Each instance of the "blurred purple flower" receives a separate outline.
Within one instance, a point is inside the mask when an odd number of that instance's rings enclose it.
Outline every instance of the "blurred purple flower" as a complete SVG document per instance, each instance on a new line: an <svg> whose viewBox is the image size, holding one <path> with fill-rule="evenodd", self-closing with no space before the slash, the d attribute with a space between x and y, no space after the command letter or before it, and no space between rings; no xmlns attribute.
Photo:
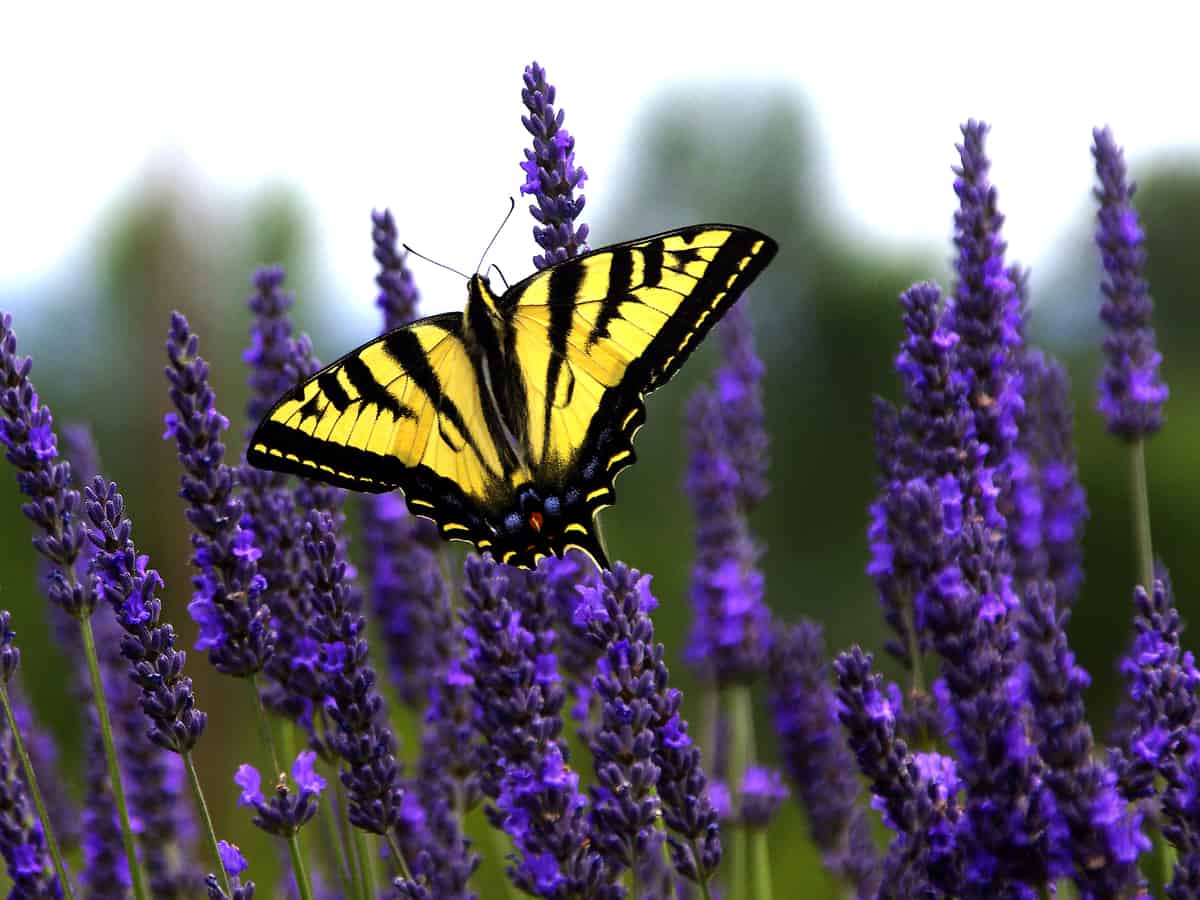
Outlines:
<svg viewBox="0 0 1200 900"><path fill-rule="evenodd" d="M1107 279L1100 286L1105 299L1100 316L1110 330L1103 343L1107 362L1100 378L1098 408L1106 418L1109 431L1130 442L1155 434L1163 424L1162 407L1170 392L1158 373L1163 357L1156 347L1155 333L1151 323L1153 305L1145 275L1144 233L1132 201L1136 187L1128 179L1124 156L1108 127L1094 129L1092 150L1099 186L1094 192L1099 204L1096 240Z"/></svg>

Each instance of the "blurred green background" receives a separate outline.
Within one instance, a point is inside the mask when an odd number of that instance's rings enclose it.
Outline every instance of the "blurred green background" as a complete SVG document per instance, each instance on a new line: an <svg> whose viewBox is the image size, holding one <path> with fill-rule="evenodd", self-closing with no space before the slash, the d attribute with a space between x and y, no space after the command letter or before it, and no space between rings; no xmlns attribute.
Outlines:
<svg viewBox="0 0 1200 900"><path fill-rule="evenodd" d="M900 333L896 295L916 279L935 278L948 288L952 246L866 238L828 214L834 202L825 167L826 149L802 94L782 83L761 82L720 88L679 83L654 94L632 121L619 167L586 185L593 247L693 221L722 220L754 225L778 239L781 254L749 295L759 348L768 366L766 399L772 442L772 493L753 522L764 543L769 602L780 619L809 615L825 624L830 651L858 642L875 650L885 634L866 575L865 510L873 492L870 397L898 393L891 365ZM191 646L196 631L184 612L189 593L188 542L173 445L160 439L166 399L163 342L170 309L184 311L199 334L236 447L243 424L248 277L258 263L283 262L298 298L297 317L323 359L332 359L375 329L371 276L352 284L329 278L302 183L282 181L253 188L214 210L204 178L170 165L150 168L108 210L89 241L44 276L0 295L0 307L15 308L21 352L33 355L35 384L59 423L88 422L95 429L105 470L126 493L138 543L166 578L166 614ZM1121 687L1113 666L1130 633L1131 588L1134 575L1126 453L1106 433L1093 405L1100 337L1097 321L1099 261L1091 242L1093 207L1085 193L1038 276L1030 337L1065 361L1074 380L1079 461L1092 515L1086 533L1086 583L1070 629L1074 648L1095 681L1088 697L1093 724L1104 734ZM1190 557L1188 533L1200 519L1200 484L1193 461L1200 446L1200 313L1195 286L1199 283L1200 157L1182 152L1136 161L1156 318L1171 393L1166 429L1148 448L1155 549L1171 568L1184 618L1199 618L1200 567ZM637 448L641 462L620 479L618 505L603 516L611 554L655 575L658 632L677 664L686 627L691 517L681 486L686 457L682 411L689 392L712 371L716 341L708 344L669 387L654 396ZM64 779L79 794L80 718L67 699L64 669L81 663L63 658L51 640L34 576L34 554L11 472L0 479L0 602L13 610L27 683L42 721L62 739ZM272 884L276 854L235 804L232 771L242 760L257 760L247 691L214 674L202 654L192 653L188 667L210 721L197 755L221 836L243 845L259 884ZM801 814L790 804L770 837L778 858L776 885L794 885L786 896L836 896L807 848ZM923 200L944 214L947 237L955 204L947 154L927 163L944 171L944 190ZM436 309L459 303L417 262L417 283L437 284ZM466 214L489 222L500 202L488 196ZM361 210L361 253L371 257L369 209ZM759 695L761 754L774 754ZM485 152L517 160L520 146L489 144ZM509 230L527 234L531 224L521 203ZM403 755L412 760L414 724L404 722ZM1088 166L1086 129L1079 134L1078 166ZM588 135L578 134L578 162L587 167ZM672 670L686 691L693 683L681 663ZM573 110L571 89L560 82L560 105ZM422 235L408 229L400 237L422 247ZM1008 187L997 173L1002 210ZM945 122L948 146L957 133Z"/></svg>

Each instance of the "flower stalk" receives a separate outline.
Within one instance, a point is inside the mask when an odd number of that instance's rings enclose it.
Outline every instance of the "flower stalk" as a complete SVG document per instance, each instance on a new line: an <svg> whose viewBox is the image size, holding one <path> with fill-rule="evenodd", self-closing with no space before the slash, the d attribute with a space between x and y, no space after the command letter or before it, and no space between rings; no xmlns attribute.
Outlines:
<svg viewBox="0 0 1200 900"><path fill-rule="evenodd" d="M120 820L123 844L136 900L148 900L145 878L139 862L134 834L131 825L123 782L113 736L113 732L99 666L92 626L90 618L80 619L81 631L105 752L114 800Z"/></svg>
<svg viewBox="0 0 1200 900"><path fill-rule="evenodd" d="M0 705L3 705L5 718L28 786L33 798L37 812L58 879L67 900L73 900L74 892L46 806L33 765L28 753L12 707L7 684L0 682Z"/></svg>

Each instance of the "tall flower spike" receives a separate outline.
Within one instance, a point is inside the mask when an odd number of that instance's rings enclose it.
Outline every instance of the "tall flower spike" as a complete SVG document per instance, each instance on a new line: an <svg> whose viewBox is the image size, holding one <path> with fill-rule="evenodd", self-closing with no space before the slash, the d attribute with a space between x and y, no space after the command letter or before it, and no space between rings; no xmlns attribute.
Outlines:
<svg viewBox="0 0 1200 900"><path fill-rule="evenodd" d="M384 715L383 700L375 689L376 675L370 662L359 598L348 582L347 563L340 550L329 513L314 511L309 516L304 544L309 566L306 575L313 612L310 627L319 647L318 663L325 702L324 711L333 724L327 739L330 748L341 758L340 778L346 790L349 820L358 828L384 836L401 824L403 803L399 764L394 756L396 741Z"/></svg>
<svg viewBox="0 0 1200 900"><path fill-rule="evenodd" d="M201 629L196 648L208 650L210 661L220 672L245 678L261 671L271 652L274 639L269 610L261 595L267 584L256 568L261 552L255 545L255 533L242 526L243 503L234 493L235 471L223 462L225 448L220 437L230 424L215 406L215 394L208 381L208 363L198 355L199 341L182 315L173 312L166 347L169 364L165 370L170 385L169 394L176 411L166 414L164 438L174 438L183 470L180 494L188 503L187 518L193 529L194 594L188 610Z"/></svg>
<svg viewBox="0 0 1200 900"><path fill-rule="evenodd" d="M92 572L98 596L110 604L123 631L121 651L131 668L130 676L141 691L141 706L149 721L148 737L154 744L180 754L190 752L205 729L207 715L196 708L191 679L182 673L187 654L175 648L175 634L171 625L161 622L162 605L156 594L164 585L157 571L148 567L148 557L140 556L132 539L132 523L125 515L124 501L115 484L97 476L85 490L85 508L90 525L89 538L97 549Z"/></svg>
<svg viewBox="0 0 1200 900"><path fill-rule="evenodd" d="M186 852L198 830L189 799L183 794L184 766L182 759L151 742L148 732L150 724L140 704L140 693L121 654L122 631L112 609L103 603L91 617L104 687L112 717L116 747L126 778L127 798L153 895L164 900L192 895L202 882L201 872L193 867ZM64 428L64 445L75 476L85 485L97 478L100 459L89 428L78 425ZM87 767L97 766L95 778L99 785L98 798L107 811L100 814L103 828L114 829L117 825L94 709L89 710L93 719L88 739L97 745L87 756ZM70 619L55 624L61 641L70 653L83 654L78 624ZM128 874L119 832L114 832L110 850L126 879ZM85 672L80 671L74 691L89 705L92 687ZM89 541L79 563L94 561L98 549ZM94 884L107 876L100 874L89 880ZM90 841L94 832L87 827L85 834Z"/></svg>
<svg viewBox="0 0 1200 900"><path fill-rule="evenodd" d="M717 393L702 387L692 397L688 411L689 464L685 485L695 507L697 552L692 574L693 625L687 652L689 663L712 672L718 687L751 680L765 670L770 637L770 613L764 601L764 578L758 566L759 552L751 536L747 519L739 504L739 472L729 453L727 426Z"/></svg>
<svg viewBox="0 0 1200 900"><path fill-rule="evenodd" d="M782 761L806 815L812 840L823 852L826 867L850 881L859 896L873 896L879 882L879 860L871 843L860 840L870 829L862 810L858 805L859 789L853 773L854 762L838 722L836 697L829 682L821 626L807 619L789 627L777 627L772 645L769 675L770 703Z"/></svg>
<svg viewBox="0 0 1200 900"><path fill-rule="evenodd" d="M41 825L32 811L33 807L17 761L13 738L6 722L0 719L0 852L7 865L7 872L13 886L9 896L20 900L62 896L61 887L54 873ZM6 610L0 612L0 681L8 685L19 664L20 652L14 642L16 636L11 627L11 614Z"/></svg>
<svg viewBox="0 0 1200 900"><path fill-rule="evenodd" d="M677 729L681 693L670 686L663 645L655 641L651 613L658 605L649 588L649 578L619 562L601 576L600 583L583 587L573 621L602 652L592 684L601 702L600 720L590 740L598 784L592 791L595 840L619 869L637 866L655 847L655 824L666 797L654 787L663 783L658 747L668 727ZM687 859L691 854L689 844L676 835L669 835L674 856ZM674 809L663 818L678 816Z"/></svg>
<svg viewBox="0 0 1200 900"><path fill-rule="evenodd" d="M586 243L588 225L574 222L585 208L585 196L574 192L586 181L586 172L574 164L574 139L563 126L564 112L554 108L555 88L547 82L545 70L535 62L525 68L522 100L529 114L522 117L522 123L533 138L532 149L524 149L525 161L520 164L527 177L519 192L533 195L536 204L530 206L530 212L539 224L534 227L534 238L545 254L533 257L534 265L540 270L590 250Z"/></svg>
<svg viewBox="0 0 1200 900"><path fill-rule="evenodd" d="M730 456L738 470L740 503L744 509L749 510L761 503L767 495L768 445L762 390L765 367L755 348L750 313L745 299L728 309L720 328L724 361L715 374L715 389L726 423Z"/></svg>
<svg viewBox="0 0 1200 900"><path fill-rule="evenodd" d="M1100 316L1110 330L1103 347L1108 360L1100 378L1098 408L1106 418L1109 431L1130 442L1155 434L1163 424L1162 407L1168 397L1168 389L1158 373L1163 357L1156 347L1155 333L1151 323L1153 305L1145 275L1144 233L1132 201L1136 186L1128 180L1124 156L1108 127L1093 129L1093 154L1099 185L1094 192L1099 204L1096 240L1106 277L1100 288L1105 298Z"/></svg>
<svg viewBox="0 0 1200 900"><path fill-rule="evenodd" d="M961 825L960 812L954 800L960 785L950 763L936 754L912 755L896 731L898 708L883 689L881 677L872 671L872 657L855 646L839 655L833 664L838 686L839 715L860 770L869 781L874 797L872 806L881 811L885 824L896 833L885 864L880 897L953 896L962 883L962 857L957 841Z"/></svg>
<svg viewBox="0 0 1200 900"><path fill-rule="evenodd" d="M1088 514L1085 493L1078 476L1072 435L1073 423L1069 380L1062 364L1038 350L1030 348L1023 353L1021 362L1025 392L1025 411L1021 424L1019 443L1025 465L1020 473L1014 472L1011 538L1014 551L1015 575L1029 585L1048 579L1054 586L1058 603L1071 605L1083 580L1081 539Z"/></svg>
<svg viewBox="0 0 1200 900"><path fill-rule="evenodd" d="M390 210L372 211L374 256L380 268L375 280L380 292L375 302L383 314L383 331L387 332L413 321L417 316L420 298L413 276L406 263L405 255L400 254L397 247L398 235L394 219Z"/></svg>
<svg viewBox="0 0 1200 900"><path fill-rule="evenodd" d="M1200 708L1200 675L1193 654L1181 648L1182 623L1174 604L1169 579L1160 571L1151 596L1140 585L1135 589L1136 633L1131 649L1121 664L1136 717L1136 724L1115 752L1119 783L1123 795L1131 801L1156 795L1155 776L1164 775L1169 782L1186 750L1187 736L1195 729Z"/></svg>
<svg viewBox="0 0 1200 900"><path fill-rule="evenodd" d="M1058 828L1050 828L1053 878L1071 876L1084 900L1120 896L1137 881L1136 857L1150 846L1141 829L1141 809L1127 805L1116 789L1115 771L1094 761L1094 738L1085 718L1083 692L1091 681L1069 648L1065 628L1070 611L1057 611L1053 588L1032 586L1025 594L1020 625L1024 641L1025 677L1040 755L1046 766L1043 777L1054 795Z"/></svg>
<svg viewBox="0 0 1200 900"><path fill-rule="evenodd" d="M69 463L60 459L50 409L41 404L29 375L33 360L17 355L16 336L11 327L11 316L0 312L0 441L6 448L6 459L16 468L18 487L29 500L21 508L38 529L32 543L53 569L46 588L50 601L79 619L90 615L96 600L87 583L77 578L76 562L86 543L79 492L71 487L72 475Z"/></svg>
<svg viewBox="0 0 1200 900"><path fill-rule="evenodd" d="M997 208L996 190L987 177L990 165L984 146L988 126L972 120L962 127L963 142L959 147L961 163L956 169L955 189L960 205L955 217L956 270L957 278L947 326L959 336L958 355L968 381L970 402L974 413L978 438L987 448L987 464L995 467L1006 461L1017 437L1017 421L1022 409L1020 374L1015 365L1014 352L1020 345L1022 332L1020 299L1005 262L1006 245L1000 234L1004 218Z"/></svg>
<svg viewBox="0 0 1200 900"><path fill-rule="evenodd" d="M587 826L586 801L579 789L578 776L568 767L566 746L561 737L564 694L557 666L552 616L546 605L544 575L497 566L489 559L471 555L465 563L463 589L467 653L463 668L474 681L475 727L488 743L480 746L482 792L495 804L487 809L490 821L510 834L519 851L507 871L516 887L540 897L591 896L616 899L622 896Z"/></svg>

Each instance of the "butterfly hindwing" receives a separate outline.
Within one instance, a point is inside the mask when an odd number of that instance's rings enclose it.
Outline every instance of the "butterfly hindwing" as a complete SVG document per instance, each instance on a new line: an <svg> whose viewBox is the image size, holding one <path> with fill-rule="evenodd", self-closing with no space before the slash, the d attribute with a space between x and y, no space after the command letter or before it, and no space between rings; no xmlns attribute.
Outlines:
<svg viewBox="0 0 1200 900"><path fill-rule="evenodd" d="M553 550L576 546L596 556L599 544L592 525L596 511L613 502L615 476L635 461L633 438L645 417L644 396L666 382L776 252L775 242L759 232L735 226L700 225L598 250L551 267L510 288L499 303L510 319L511 353L524 386L524 444L534 486L540 494L561 498L563 507ZM512 561L528 563L517 553Z"/></svg>
<svg viewBox="0 0 1200 900"><path fill-rule="evenodd" d="M464 344L461 314L455 313L427 318L374 339L298 385L278 402L252 436L247 457L250 464L321 480L358 491L384 492L402 488L411 509L436 521L445 538L471 540L485 550L492 532L485 518L496 515L512 500L509 487L521 472L508 444L494 439L494 428L485 412L479 374Z"/></svg>

